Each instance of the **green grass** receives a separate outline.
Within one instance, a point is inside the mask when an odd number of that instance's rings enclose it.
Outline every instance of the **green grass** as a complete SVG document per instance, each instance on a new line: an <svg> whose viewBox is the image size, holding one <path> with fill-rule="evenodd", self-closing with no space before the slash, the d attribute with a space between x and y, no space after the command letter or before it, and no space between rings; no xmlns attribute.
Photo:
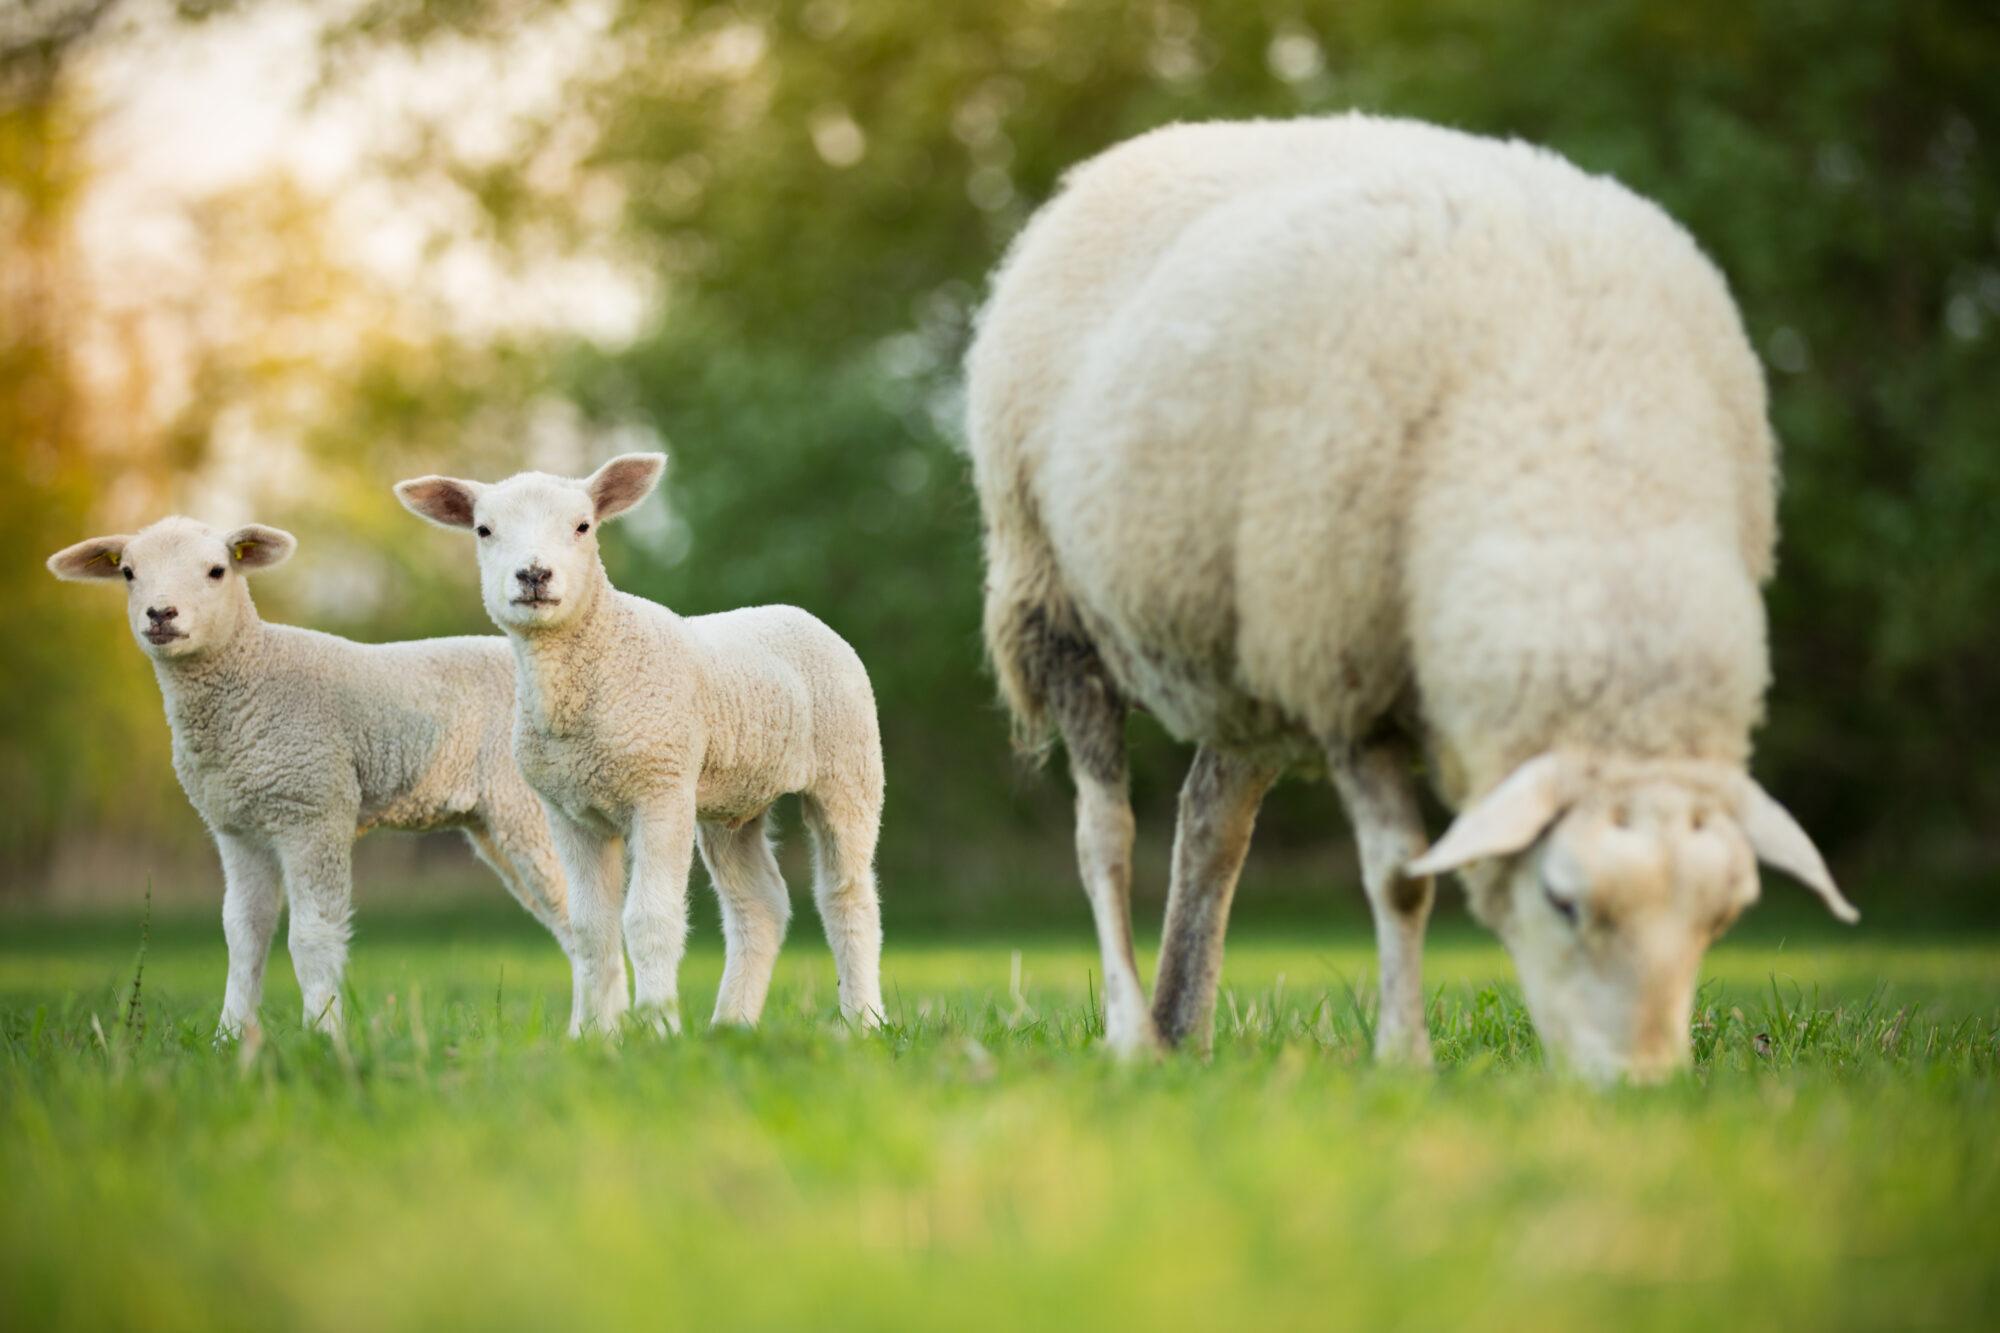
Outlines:
<svg viewBox="0 0 2000 1333"><path fill-rule="evenodd" d="M2000 1308L2000 941L1845 934L1729 941L1713 956L1697 1022L1698 1070L1664 1089L1593 1092L1545 1074L1503 956L1477 934L1445 931L1428 958L1440 1071L1427 1077L1374 1069L1365 1057L1373 956L1361 933L1244 934L1232 941L1215 1058L1118 1069L1093 1049L1092 958L1080 912L1063 935L893 942L886 961L893 1030L854 1040L832 1023L832 968L809 915L796 922L762 1032L606 1044L566 1042L567 972L552 946L511 921L364 917L354 951L349 1038L340 1046L299 1032L288 960L274 955L265 1041L253 1057L209 1045L224 970L219 928L209 921L161 923L140 962L138 925L0 919L0 1327L358 1328L480 1326L1607 1328L1991 1327ZM683 981L690 1012L704 1012L721 963L713 932L698 933Z"/></svg>

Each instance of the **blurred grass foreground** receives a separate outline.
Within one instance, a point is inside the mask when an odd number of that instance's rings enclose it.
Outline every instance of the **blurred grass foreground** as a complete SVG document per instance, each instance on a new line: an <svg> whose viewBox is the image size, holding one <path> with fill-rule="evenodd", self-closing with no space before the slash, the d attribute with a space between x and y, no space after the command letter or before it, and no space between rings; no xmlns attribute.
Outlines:
<svg viewBox="0 0 2000 1333"><path fill-rule="evenodd" d="M214 862L172 780L159 701L109 591L57 586L38 566L58 546L182 509L214 522L271 521L302 536L301 557L257 585L264 612L368 639L486 630L463 549L403 515L386 488L412 473L582 469L618 449L662 445L672 456L665 503L607 538L616 580L688 613L775 600L808 606L860 648L881 698L892 793L881 856L891 921L974 919L1000 903L1073 912L1063 783L1024 778L1009 757L978 654L976 519L957 446L958 364L986 272L1068 164L1168 120L1374 109L1543 142L1662 201L1727 271L1768 368L1785 458L1781 571L1771 594L1776 682L1756 769L1828 850L1873 922L1904 913L1995 920L2000 857L1995 608L2000 606L2000 449L2000 11L1984 1L1374 0L1183 3L531 0L16 0L0 8L0 533L13 579L0 677L0 895L16 900L136 902L144 887L215 901ZM1327 792L1292 784L1265 811L1251 892L1350 882ZM1140 725L1136 794L1157 867L1183 756ZM386 877L433 884L462 874L463 862L388 850Z"/></svg>
<svg viewBox="0 0 2000 1333"><path fill-rule="evenodd" d="M837 1026L832 965L808 929L783 954L763 1031L605 1045L564 1040L569 983L561 958L523 917L364 923L342 1044L301 1033L283 950L274 958L265 1043L253 1054L210 1046L224 949L210 922L159 925L141 957L138 921L20 927L0 939L0 1323L12 1328L323 1329L623 1327L910 1328L1990 1328L2000 1293L2000 1162L1991 1145L2000 1036L2000 947L1963 936L1861 941L1823 925L1804 950L1769 938L1721 945L1697 1005L1697 1068L1672 1087L1604 1093L1551 1080L1491 943L1449 931L1430 952L1437 1076L1374 1069L1367 1059L1373 947L1365 931L1233 939L1214 1059L1121 1069L1102 1058L1088 939L893 942L885 958L889 1030L855 1039ZM699 1013L721 973L714 934L697 935L684 981Z"/></svg>

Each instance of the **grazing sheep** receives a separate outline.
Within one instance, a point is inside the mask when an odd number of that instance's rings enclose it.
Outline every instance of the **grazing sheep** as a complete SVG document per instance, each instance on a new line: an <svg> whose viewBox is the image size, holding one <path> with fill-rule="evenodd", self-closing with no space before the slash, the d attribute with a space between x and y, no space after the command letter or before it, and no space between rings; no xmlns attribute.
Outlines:
<svg viewBox="0 0 2000 1333"><path fill-rule="evenodd" d="M1382 962L1378 1055L1429 1060L1419 957L1436 872L1459 870L1475 912L1510 948L1538 1028L1555 1054L1591 1073L1653 1074L1686 1062L1692 993L1702 951L1758 895L1757 856L1805 881L1842 919L1854 919L1807 836L1744 772L1768 677L1761 585L1772 567L1774 460L1761 373L1721 276L1658 207L1545 151L1414 123L1355 115L1297 122L1176 126L1144 136L1080 167L1022 234L1000 271L969 356L970 443L986 531L985 640L1024 745L1062 734L1077 787L1079 863L1101 937L1111 1046L1209 1041L1226 914L1262 794L1287 767L1328 771L1354 824ZM1131 953L1124 719L1138 705L1199 749L1182 794L1158 990L1149 1014ZM1411 772L1418 746L1457 822L1428 854Z"/></svg>
<svg viewBox="0 0 2000 1333"><path fill-rule="evenodd" d="M282 563L297 546L291 534L256 524L222 534L190 518L168 517L137 533L82 541L49 558L48 568L65 581L124 580L132 631L154 666L172 730L174 766L183 788L217 842L225 874L224 919L230 971L217 1035L230 1037L255 1024L282 891L290 906L289 947L303 994L305 1020L331 1032L341 1025L340 985L350 936L352 843L371 828L460 829L512 894L570 951L564 887L539 803L511 761L509 727L514 686L511 656L498 638L468 636L372 646L260 619L244 576Z"/></svg>
<svg viewBox="0 0 2000 1333"><path fill-rule="evenodd" d="M727 957L712 1022L755 1026L762 1011L790 907L767 833L768 810L781 795L799 793L816 848L815 898L837 967L840 1012L863 1027L880 1022L880 916L873 866L885 780L870 678L853 649L827 626L796 607L766 606L689 618L611 587L598 555L598 526L646 499L665 467L660 453L616 458L582 481L528 472L493 485L431 476L399 483L396 494L415 514L445 527L475 530L484 604L512 644L519 664L515 751L527 780L542 795L572 889L570 902L588 1024L614 1028L628 1007L620 932L618 843L624 842L623 936L636 974L636 1008L658 1030L680 1031L677 979L687 928L686 883L696 843L721 899Z"/></svg>

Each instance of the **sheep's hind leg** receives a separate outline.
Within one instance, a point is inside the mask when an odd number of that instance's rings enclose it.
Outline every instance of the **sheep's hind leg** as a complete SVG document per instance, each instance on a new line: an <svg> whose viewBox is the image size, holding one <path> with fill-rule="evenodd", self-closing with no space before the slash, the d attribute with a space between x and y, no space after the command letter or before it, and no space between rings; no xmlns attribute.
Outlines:
<svg viewBox="0 0 2000 1333"><path fill-rule="evenodd" d="M879 1026L885 1016L880 984L881 924L878 892L872 864L879 828L879 802L807 794L802 803L815 850L815 900L836 966L842 1016L864 1028Z"/></svg>
<svg viewBox="0 0 2000 1333"><path fill-rule="evenodd" d="M629 880L623 914L624 935L634 974L634 1009L657 1033L679 1033L682 1027L678 994L678 970L684 953L688 929L687 885L694 851L696 816L693 790L673 794L638 809L629 839Z"/></svg>
<svg viewBox="0 0 2000 1333"><path fill-rule="evenodd" d="M217 836L225 878L223 921L228 953L228 973L224 1001L216 1035L218 1041L230 1040L257 1026L265 969L282 904L282 867L277 855L268 848L228 835Z"/></svg>
<svg viewBox="0 0 2000 1333"><path fill-rule="evenodd" d="M1163 1040L1171 1046L1186 1043L1205 1054L1212 1043L1214 1009L1229 911L1261 801L1278 775L1276 768L1205 747L1198 751L1181 790L1165 928L1152 1014Z"/></svg>
<svg viewBox="0 0 2000 1333"><path fill-rule="evenodd" d="M1050 682L1050 709L1065 743L1076 792L1076 839L1080 875L1093 912L1099 941L1103 975L1106 1046L1121 1057L1158 1049L1159 1039L1138 973L1133 944L1130 908L1130 886L1135 825L1130 803L1124 727L1127 709L1090 655L1088 662L1074 656L1056 669L1064 673Z"/></svg>
<svg viewBox="0 0 2000 1333"><path fill-rule="evenodd" d="M338 823L304 831L281 843L278 850L290 907L288 945L302 993L304 1023L332 1034L342 1027L341 985L350 937L352 886L351 863L355 821L349 816Z"/></svg>
<svg viewBox="0 0 2000 1333"><path fill-rule="evenodd" d="M1377 1060L1425 1066L1432 1062L1420 966L1424 934L1433 899L1433 880L1404 876L1403 866L1426 850L1427 840L1417 800L1409 753L1401 744L1381 743L1353 749L1337 746L1329 748L1329 768L1354 830L1361 859L1364 884L1375 924L1381 973L1381 997L1375 1043Z"/></svg>
<svg viewBox="0 0 2000 1333"><path fill-rule="evenodd" d="M572 1006L568 1029L571 1036L579 1035L585 1016L583 972L579 964L569 922L567 896L560 863L548 839L546 823L538 803L532 808L533 830L513 826L512 822L487 819L465 831L472 846L517 901L555 937L572 969Z"/></svg>
<svg viewBox="0 0 2000 1333"><path fill-rule="evenodd" d="M777 956L783 941L790 912L788 895L767 835L767 815L762 814L736 827L710 821L699 823L698 846L716 889L721 908L725 938L725 964L712 1021L716 1025L756 1026L765 1004Z"/></svg>

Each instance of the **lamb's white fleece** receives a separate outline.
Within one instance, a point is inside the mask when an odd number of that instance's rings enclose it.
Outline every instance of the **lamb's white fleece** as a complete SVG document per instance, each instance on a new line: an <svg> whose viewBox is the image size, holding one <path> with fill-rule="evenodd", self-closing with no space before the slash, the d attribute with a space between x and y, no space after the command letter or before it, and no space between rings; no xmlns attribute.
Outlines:
<svg viewBox="0 0 2000 1333"><path fill-rule="evenodd" d="M772 605L691 618L613 588L598 557L595 526L641 502L658 481L664 456L631 454L581 481L528 472L492 486L432 476L400 484L398 494L415 513L447 526L476 529L485 603L515 649L519 681L515 752L528 781L545 798L566 871L590 1023L611 1027L628 1007L618 932L621 868L630 872L622 913L640 1007L662 1026L679 1027L677 972L687 930L685 884L697 837L722 902L728 955L714 1021L754 1025L761 1012L789 913L786 892L767 841L766 814L778 797L798 792L819 853L815 896L836 962L842 1014L866 1026L881 1021L879 908L872 864L883 798L884 776L874 695L862 661L839 635L802 609Z"/></svg>
<svg viewBox="0 0 2000 1333"><path fill-rule="evenodd" d="M351 908L351 846L369 829L460 829L523 905L569 949L564 886L540 806L509 755L514 686L512 654L497 635L371 645L259 618L244 574L283 561L295 545L287 533L257 526L221 534L194 520L170 516L133 535L92 539L52 556L49 566L60 578L126 580L131 627L155 669L173 734L172 757L181 784L218 843L226 876L224 918L230 953L229 981L220 1026L225 1034L254 1023L282 889L290 903L289 943L310 1022L337 1027Z"/></svg>

